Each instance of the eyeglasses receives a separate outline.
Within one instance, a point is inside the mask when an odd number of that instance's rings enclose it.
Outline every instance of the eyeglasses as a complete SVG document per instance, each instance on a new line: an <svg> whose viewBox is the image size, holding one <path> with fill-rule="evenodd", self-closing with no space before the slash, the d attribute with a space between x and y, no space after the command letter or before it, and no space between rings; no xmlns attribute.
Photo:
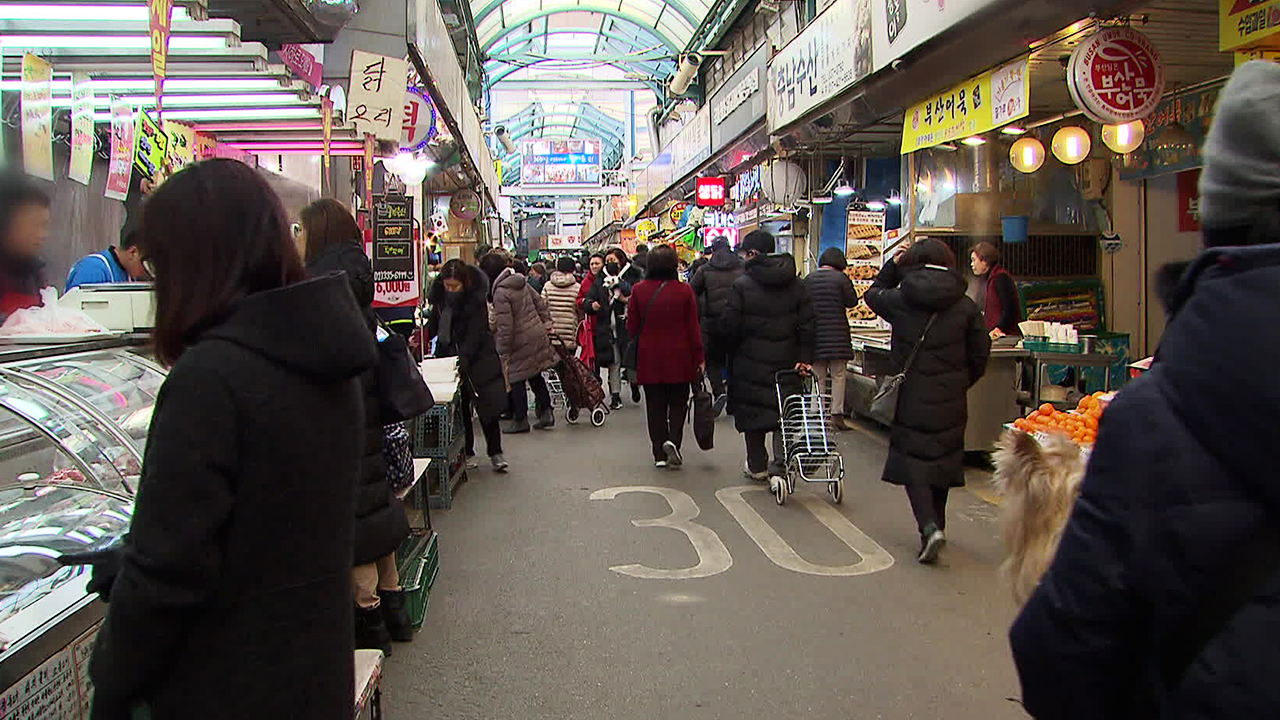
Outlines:
<svg viewBox="0 0 1280 720"><path fill-rule="evenodd" d="M149 259L143 259L142 264L143 268L152 279L156 279L157 275L154 262Z"/></svg>

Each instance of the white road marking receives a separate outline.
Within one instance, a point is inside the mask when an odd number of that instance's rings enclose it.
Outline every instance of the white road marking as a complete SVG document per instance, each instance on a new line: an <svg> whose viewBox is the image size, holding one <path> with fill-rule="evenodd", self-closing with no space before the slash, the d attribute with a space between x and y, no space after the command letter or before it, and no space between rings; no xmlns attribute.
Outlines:
<svg viewBox="0 0 1280 720"><path fill-rule="evenodd" d="M744 493L751 491L763 493L767 491L757 486L737 486L717 490L716 497L772 562L780 567L799 573L822 576L854 576L868 574L888 569L894 562L893 556L851 522L847 517L818 497L799 494L792 496L806 507L819 521L860 557L859 561L850 565L836 567L813 564L800 557L795 551L745 499Z"/></svg>
<svg viewBox="0 0 1280 720"><path fill-rule="evenodd" d="M726 572L732 565L733 561L728 549L715 532L692 521L701 511L690 496L681 491L669 488L653 486L622 486L597 490L590 495L590 500L611 500L624 493L648 493L662 496L672 508L672 513L662 518L631 521L635 527L665 527L680 531L686 536L700 559L696 566L676 570L651 568L640 564L633 564L610 567L616 573L643 579L691 579L707 577Z"/></svg>

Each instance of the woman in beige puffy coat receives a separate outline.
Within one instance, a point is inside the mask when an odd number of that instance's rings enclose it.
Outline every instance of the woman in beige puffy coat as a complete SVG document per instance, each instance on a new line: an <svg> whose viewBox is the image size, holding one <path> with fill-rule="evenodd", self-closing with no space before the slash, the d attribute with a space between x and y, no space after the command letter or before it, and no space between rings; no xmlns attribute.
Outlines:
<svg viewBox="0 0 1280 720"><path fill-rule="evenodd" d="M542 289L542 295L550 309L553 325L553 334L572 352L577 348L577 335L580 317L576 307L576 302L580 287L580 283L573 274L575 264L572 258L564 256L557 261L556 269Z"/></svg>
<svg viewBox="0 0 1280 720"><path fill-rule="evenodd" d="M546 302L527 283L526 278L509 266L506 257L491 252L480 260L481 270L492 279L490 295L495 319L493 326L497 350L503 362L509 387L509 409L512 419L503 431L509 434L529 432L531 428L528 418L528 391L531 386L535 397L536 417L533 428L546 429L555 425L549 390L541 372L556 365L558 358L550 343L551 315Z"/></svg>

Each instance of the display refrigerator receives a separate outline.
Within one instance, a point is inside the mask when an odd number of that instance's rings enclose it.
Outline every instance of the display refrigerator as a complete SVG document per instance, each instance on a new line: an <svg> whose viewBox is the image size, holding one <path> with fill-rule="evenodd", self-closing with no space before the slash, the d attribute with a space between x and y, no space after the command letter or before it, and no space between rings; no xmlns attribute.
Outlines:
<svg viewBox="0 0 1280 720"><path fill-rule="evenodd" d="M87 567L63 567L56 559L63 554L100 550L121 539L128 529L152 412L165 373L126 338L65 346L0 346L0 689L0 719L34 717L44 720L78 720L88 717L88 662L95 633L106 607L87 588L91 572Z"/></svg>

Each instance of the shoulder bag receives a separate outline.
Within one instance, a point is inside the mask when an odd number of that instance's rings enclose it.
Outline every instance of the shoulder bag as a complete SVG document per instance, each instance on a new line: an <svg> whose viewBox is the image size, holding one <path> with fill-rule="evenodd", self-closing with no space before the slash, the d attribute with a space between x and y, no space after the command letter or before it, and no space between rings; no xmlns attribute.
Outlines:
<svg viewBox="0 0 1280 720"><path fill-rule="evenodd" d="M875 393L872 398L870 410L873 416L886 420L890 425L895 421L898 404L900 389L911 367L918 352L922 346L929 330L937 317L936 313L931 316L914 348L909 355L901 372L891 375L883 376L878 379Z"/></svg>
<svg viewBox="0 0 1280 720"><path fill-rule="evenodd" d="M633 386L637 386L638 347L648 313L656 300L669 281L663 281L646 305L644 313L640 318L637 332L634 338L631 338L623 354L622 363L629 381Z"/></svg>
<svg viewBox="0 0 1280 720"><path fill-rule="evenodd" d="M386 330L379 325L377 329L378 364L377 368L379 419L385 424L393 424L415 418L431 409L436 403L424 380L403 336Z"/></svg>

